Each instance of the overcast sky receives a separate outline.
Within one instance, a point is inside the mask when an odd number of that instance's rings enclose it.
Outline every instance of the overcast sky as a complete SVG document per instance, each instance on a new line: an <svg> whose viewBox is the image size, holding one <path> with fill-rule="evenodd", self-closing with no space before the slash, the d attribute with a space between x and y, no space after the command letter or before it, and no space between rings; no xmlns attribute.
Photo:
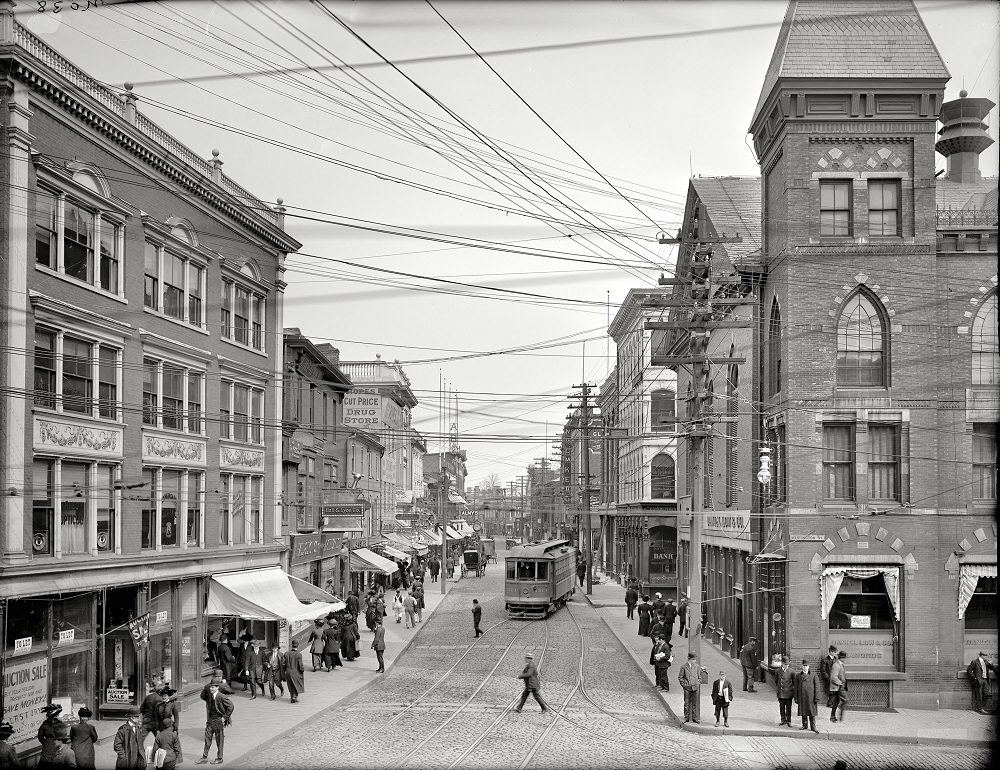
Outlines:
<svg viewBox="0 0 1000 770"><path fill-rule="evenodd" d="M650 287L674 255L655 235L676 230L690 175L759 175L746 133L786 6L786 2L328 2L126 3L74 12L65 0L58 15L17 0L18 19L85 71L116 89L131 80L142 111L206 159L218 148L226 173L267 203L282 198L288 210L287 228L304 246L288 263L285 324L340 348L343 360L400 360L420 402L413 423L438 451L441 432L457 422L460 445L467 450L470 487L494 472L504 483L550 452L565 420L572 385L603 382L615 358L605 330L629 288ZM998 3L937 0L916 4L952 76L945 99L966 88L970 95L998 99ZM997 169L996 144L982 155L983 171ZM451 395L443 420L439 407L440 382ZM988 132L997 137L995 107Z"/></svg>

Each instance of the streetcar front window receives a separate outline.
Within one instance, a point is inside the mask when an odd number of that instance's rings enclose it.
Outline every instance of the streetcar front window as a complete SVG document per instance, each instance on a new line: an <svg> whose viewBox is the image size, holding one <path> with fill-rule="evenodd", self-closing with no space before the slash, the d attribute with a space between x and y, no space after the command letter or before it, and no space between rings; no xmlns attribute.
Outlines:
<svg viewBox="0 0 1000 770"><path fill-rule="evenodd" d="M537 565L537 580L547 580L547 571L548 563L544 562L538 562Z"/></svg>
<svg viewBox="0 0 1000 770"><path fill-rule="evenodd" d="M535 579L535 563L531 561L517 561L517 576L519 580L531 580Z"/></svg>
<svg viewBox="0 0 1000 770"><path fill-rule="evenodd" d="M506 564L506 578L509 580L513 580L517 578L517 574L516 561L508 560Z"/></svg>

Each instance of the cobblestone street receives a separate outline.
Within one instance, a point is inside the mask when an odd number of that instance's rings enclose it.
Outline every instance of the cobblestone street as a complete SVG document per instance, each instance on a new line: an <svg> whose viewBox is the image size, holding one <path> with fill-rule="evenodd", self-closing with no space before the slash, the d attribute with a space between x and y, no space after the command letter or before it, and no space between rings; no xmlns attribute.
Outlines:
<svg viewBox="0 0 1000 770"><path fill-rule="evenodd" d="M463 578L425 621L414 639L385 675L351 697L242 758L242 767L330 768L536 768L655 768L662 767L747 768L827 768L843 757L851 768L973 768L989 764L985 750L862 745L781 738L697 735L678 730L664 703L596 611L578 593L569 606L543 621L507 620L503 613L502 570L492 566L483 578ZM522 686L517 678L526 651L534 652L541 674L543 694L553 713L543 715L531 699L520 714L512 710ZM483 605L485 637L473 638L470 608L473 597ZM370 635L363 631L364 648L370 644ZM703 710L704 723L712 718Z"/></svg>

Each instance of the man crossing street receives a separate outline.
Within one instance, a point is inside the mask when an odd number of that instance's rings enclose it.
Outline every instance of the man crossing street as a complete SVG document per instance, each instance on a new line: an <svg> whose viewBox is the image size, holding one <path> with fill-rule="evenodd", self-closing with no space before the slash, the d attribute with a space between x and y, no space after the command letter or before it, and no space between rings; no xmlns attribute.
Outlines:
<svg viewBox="0 0 1000 770"><path fill-rule="evenodd" d="M475 637L477 638L483 634L480 628L480 624L482 615L482 609L477 599L473 599L473 605L472 612L474 625Z"/></svg>

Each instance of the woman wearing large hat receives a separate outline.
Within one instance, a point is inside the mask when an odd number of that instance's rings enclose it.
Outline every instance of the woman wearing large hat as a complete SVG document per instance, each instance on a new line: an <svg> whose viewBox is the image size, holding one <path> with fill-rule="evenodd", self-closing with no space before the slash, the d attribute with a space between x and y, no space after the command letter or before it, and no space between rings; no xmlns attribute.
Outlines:
<svg viewBox="0 0 1000 770"><path fill-rule="evenodd" d="M55 766L56 757L59 752L59 731L63 723L59 717L62 711L62 706L57 704L49 703L40 710L46 715L37 732L37 738L41 746L41 754L37 768L50 768Z"/></svg>

